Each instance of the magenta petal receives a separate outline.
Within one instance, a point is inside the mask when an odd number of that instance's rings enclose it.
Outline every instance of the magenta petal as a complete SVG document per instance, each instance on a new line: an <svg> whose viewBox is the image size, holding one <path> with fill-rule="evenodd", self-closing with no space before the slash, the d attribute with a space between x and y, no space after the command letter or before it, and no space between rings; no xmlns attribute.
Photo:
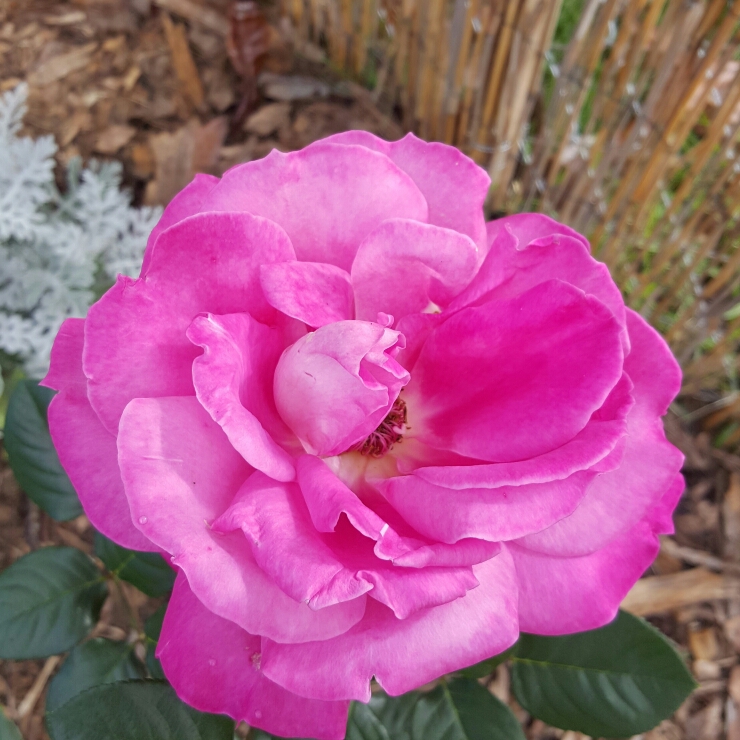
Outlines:
<svg viewBox="0 0 740 740"><path fill-rule="evenodd" d="M588 240L576 231L565 225L543 214L537 213L523 213L499 218L487 223L486 227L488 243L491 244L503 230L508 229L516 238L520 244L524 246L540 239L546 239L554 235L562 235L577 240L588 250L590 246Z"/></svg>
<svg viewBox="0 0 740 740"><path fill-rule="evenodd" d="M349 274L344 270L331 264L292 261L272 264L263 266L261 272L261 285L268 302L278 310L314 328L330 323L354 318L352 285Z"/></svg>
<svg viewBox="0 0 740 740"><path fill-rule="evenodd" d="M416 537L400 536L390 524L361 501L329 468L325 462L315 456L303 455L297 462L298 480L314 526L320 532L334 532L343 513L355 529L367 537L376 541L374 552L378 558L392 561L396 565L412 568L422 568L430 566L467 566L474 565L494 557L501 550L498 543L475 539L462 540L452 545L436 542L428 542Z"/></svg>
<svg viewBox="0 0 740 740"><path fill-rule="evenodd" d="M400 619L421 609L444 603L461 596L478 584L470 568L443 568L405 569L377 559L372 551L372 542L348 526L333 534L319 534L314 527L297 485L275 482L257 471L242 487L232 505L213 525L214 530L221 532L243 531L250 543L255 560L283 591L297 601L306 602L315 609L354 599L366 593L389 606Z"/></svg>
<svg viewBox="0 0 740 740"><path fill-rule="evenodd" d="M329 137L326 141L346 145L358 145L384 154L412 178L426 199L429 206L429 223L452 229L471 238L483 251L486 247L486 239L483 207L490 184L490 179L485 171L455 148L438 142L425 142L410 133L398 141L387 142L367 132L361 131L350 131Z"/></svg>
<svg viewBox="0 0 740 740"><path fill-rule="evenodd" d="M263 322L276 313L263 296L259 281L260 264L295 259L289 240L281 228L272 222L243 213L202 213L181 221L163 232L158 238L146 276L138 280L122 278L91 308L85 326L84 371L89 380L88 394L91 404L107 429L116 434L121 413L130 399L166 396L186 396L194 393L190 366L200 351L186 338L186 330L195 316L206 311L216 314L249 313Z"/></svg>
<svg viewBox="0 0 740 740"><path fill-rule="evenodd" d="M681 370L664 339L639 314L628 308L626 317L632 350L625 360L625 369L635 386L635 395L641 410L647 416L663 416L681 388Z"/></svg>
<svg viewBox="0 0 740 740"><path fill-rule="evenodd" d="M321 141L303 150L285 154L274 150L265 158L234 167L227 172L204 204L204 208L216 211L244 211L271 219L282 226L290 237L299 260L307 262L331 263L348 271L357 249L367 234L385 220L391 218L407 218L427 222L428 207L424 197L413 180L387 157L359 146L341 146Z"/></svg>
<svg viewBox="0 0 740 740"><path fill-rule="evenodd" d="M543 531L525 538L521 544L530 549L563 557L584 555L601 548L619 534L628 530L642 519L648 509L657 504L674 483L683 463L683 455L666 440L660 416L680 389L680 372L663 339L640 317L630 311L627 319L632 349L625 362L625 369L633 380L635 404L626 418L627 431L624 457L619 467L596 478L576 511L566 519Z"/></svg>
<svg viewBox="0 0 740 740"><path fill-rule="evenodd" d="M500 225L484 263L473 281L454 302L455 307L478 305L484 301L512 298L554 277L573 286L598 299L610 310L621 326L625 327L625 309L623 299L606 266L592 258L585 239L570 229L537 214L519 214L492 223ZM538 227L544 218L550 231L542 234L539 228L528 227L532 219ZM541 234L534 241L531 234ZM625 348L630 347L625 336Z"/></svg>
<svg viewBox="0 0 740 740"><path fill-rule="evenodd" d="M148 270L154 247L159 234L174 224L200 212L202 204L206 197L219 182L219 178L206 174L199 173L195 175L194 179L169 202L160 219L149 235L141 269L142 277Z"/></svg>
<svg viewBox="0 0 740 740"><path fill-rule="evenodd" d="M513 556L519 585L520 630L537 634L554 635L565 634L598 628L610 622L615 616L619 606L629 590L653 561L659 550L659 542L652 529L644 520L610 542L605 548L581 557L562 558L534 552L511 542L506 546Z"/></svg>
<svg viewBox="0 0 740 740"><path fill-rule="evenodd" d="M634 403L631 394L632 384L627 375L623 375L613 389L601 409L594 413L585 428L563 446L539 456L517 462L460 466L456 465L415 468L414 475L423 480L449 489L492 488L509 485L522 485L563 479L581 470L603 472L616 466L611 455L626 433L627 426L625 417Z"/></svg>
<svg viewBox="0 0 740 740"><path fill-rule="evenodd" d="M427 542L415 537L399 536L393 527L367 506L332 472L324 461L314 456L305 455L297 460L298 481L314 527L321 532L334 532L343 513L355 529L365 536L376 541L374 552L378 558L392 561L396 565L411 568L422 568L430 566L467 566L474 565L494 557L501 550L498 543L475 539L462 540L452 545L435 542Z"/></svg>
<svg viewBox="0 0 740 740"><path fill-rule="evenodd" d="M470 238L449 229L408 220L394 219L385 222L367 236L360 246L351 269L352 284L354 288L356 319L374 321L380 311L393 315L397 320L407 315L426 311L430 306L436 311L447 306L450 302L468 283L474 275L478 259L478 251L475 244Z"/></svg>
<svg viewBox="0 0 740 740"><path fill-rule="evenodd" d="M82 371L82 356L84 337L84 319L67 319L61 326L52 348L50 370L41 385L60 391L52 400L48 412L49 429L62 466L69 477L92 524L102 533L122 546L130 549L147 551L156 550L155 546L134 527L119 472L115 437L105 430L87 400L87 381Z"/></svg>
<svg viewBox="0 0 740 740"><path fill-rule="evenodd" d="M511 557L503 550L500 555L473 568L480 585L463 597L437 607L420 611L403 620L398 620L389 609L370 599L364 619L342 636L329 640L292 646L278 644L270 640L263 640L262 669L271 680L300 695L324 700L355 699L367 702L370 697L370 681L373 676L390 695L400 695L442 675L462 668L501 652L518 638L517 589Z"/></svg>
<svg viewBox="0 0 740 740"><path fill-rule="evenodd" d="M213 525L214 531L229 532L239 529L243 531L250 543L256 562L285 593L298 602L306 602L314 608L322 608L332 604L353 600L370 590L373 585L355 576L355 572L345 567L314 527L297 485L277 482L256 471L243 485L229 508Z"/></svg>
<svg viewBox="0 0 740 740"><path fill-rule="evenodd" d="M452 315L430 334L419 355L410 384L404 389L412 435L433 447L490 462L508 462L535 457L566 444L585 427L594 411L600 408L622 374L623 355L620 340L621 328L604 304L569 285L555 280L536 286L519 297L464 309Z"/></svg>
<svg viewBox="0 0 740 740"><path fill-rule="evenodd" d="M388 529L384 520L368 507L332 472L324 461L317 457L303 454L298 460L296 465L298 482L314 527L317 531L327 533L334 531L341 515L345 514L353 526L362 534L377 541L383 536Z"/></svg>
<svg viewBox="0 0 740 740"><path fill-rule="evenodd" d="M360 620L364 612L364 598L315 612L290 598L273 583L254 561L249 547L242 534L222 535L211 530L210 524L227 509L239 488L252 470L232 447L225 434L193 397L180 398L136 399L127 406L121 420L118 444L121 471L134 522L157 545L171 554L175 563L184 571L195 594L211 611L235 623L252 634L267 635L278 641L293 642L328 638L342 633Z"/></svg>
<svg viewBox="0 0 740 740"><path fill-rule="evenodd" d="M377 484L381 491L391 504L413 528L426 537L445 543L455 543L466 538L474 538L496 542L518 538L531 532L538 532L573 512L585 494L588 485L597 474L590 471L580 471L563 480L493 488L453 490L434 485L413 475L393 477Z"/></svg>
<svg viewBox="0 0 740 740"><path fill-rule="evenodd" d="M291 456L278 444L264 427L262 421L272 431L277 431L284 440L290 434L277 414L273 400L272 385L274 369L285 344L278 330L265 326L246 314L216 316L209 315L197 317L187 330L187 337L195 344L204 348L204 353L193 362L193 381L198 400L216 422L221 426L234 447L249 464L277 480L290 481L296 476Z"/></svg>
<svg viewBox="0 0 740 740"><path fill-rule="evenodd" d="M672 486L683 461L682 454L665 439L661 419L637 423L628 417L628 429L624 454L621 465L612 471L601 474L594 480L574 513L545 530L524 538L522 544L530 549L564 558L584 555L598 550L622 532L626 531L640 520L650 506L658 502L666 490Z"/></svg>
<svg viewBox="0 0 740 740"><path fill-rule="evenodd" d="M686 484L683 475L678 474L671 485L666 491L661 499L646 513L645 520L652 528L656 534L673 534L675 530L673 519L673 513L682 495L686 488Z"/></svg>
<svg viewBox="0 0 740 740"><path fill-rule="evenodd" d="M292 737L306 735L319 740L341 740L344 736L349 702L325 702L303 698L289 692L266 678L260 669L261 641L235 624L216 615L207 609L192 592L184 575L179 573L167 609L157 649L157 656L169 681L182 700L200 711L228 715L238 722L242 720L271 734Z"/></svg>
<svg viewBox="0 0 740 740"><path fill-rule="evenodd" d="M345 452L373 432L389 412L402 387L408 382L409 375L393 358L404 344L403 337L398 333L373 322L343 321L324 326L300 339L284 352L277 366L274 381L275 402L282 418L311 454L330 456Z"/></svg>

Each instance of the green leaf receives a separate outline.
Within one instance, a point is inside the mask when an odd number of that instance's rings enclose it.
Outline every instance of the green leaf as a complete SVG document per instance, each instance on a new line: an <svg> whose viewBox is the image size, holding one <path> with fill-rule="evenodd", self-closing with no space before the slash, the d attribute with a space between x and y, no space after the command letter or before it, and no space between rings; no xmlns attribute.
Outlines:
<svg viewBox="0 0 740 740"><path fill-rule="evenodd" d="M501 664L510 659L516 650L516 644L505 651L492 657L460 671L461 674L469 678L477 679L492 674L495 669Z"/></svg>
<svg viewBox="0 0 740 740"><path fill-rule="evenodd" d="M197 711L180 701L172 688L163 683L154 681L128 681L101 685L81 693L59 708L47 714L47 728L52 740L233 740L234 722L226 716L205 714Z"/></svg>
<svg viewBox="0 0 740 740"><path fill-rule="evenodd" d="M0 707L0 740L23 740L22 736L16 724L6 717L2 707Z"/></svg>
<svg viewBox="0 0 740 740"><path fill-rule="evenodd" d="M519 703L533 715L549 724L563 729L574 730L593 736L620 737L635 735L651 729L675 711L696 685L684 662L664 636L646 622L625 612L621 612L612 623L600 629L561 637L546 637L522 634L513 660L512 689Z"/></svg>
<svg viewBox="0 0 740 740"><path fill-rule="evenodd" d="M163 596L172 590L176 574L159 553L140 552L129 550L118 545L96 531L94 548L96 554L103 562L108 569L120 578L130 583L147 595L154 597Z"/></svg>
<svg viewBox="0 0 740 740"><path fill-rule="evenodd" d="M133 653L133 645L122 642L116 642L101 638L96 638L75 647L65 661L61 669L50 682L46 700L46 711L54 711L78 694L85 690L102 684L131 679L143 678L144 672L143 666Z"/></svg>
<svg viewBox="0 0 740 740"><path fill-rule="evenodd" d="M88 634L97 621L100 609L107 594L105 581L91 560L79 550L66 547L50 547L40 549L21 558L0 574L0 658L15 659L41 658L67 651Z"/></svg>
<svg viewBox="0 0 740 740"><path fill-rule="evenodd" d="M526 740L520 725L510 709L474 680L461 676L448 683L442 682L429 693L411 692L399 697L389 697L382 694L374 695L368 707L380 722L392 740ZM367 740L377 740L368 734Z"/></svg>
<svg viewBox="0 0 740 740"><path fill-rule="evenodd" d="M168 604L164 604L145 621L144 630L147 639L146 644L147 651L146 656L146 664L150 674L153 678L164 680L165 676L160 661L155 657L155 652L161 631L162 625L166 610Z"/></svg>
<svg viewBox="0 0 740 740"><path fill-rule="evenodd" d="M357 702L353 702L350 708L346 734L346 740L391 740L389 733L380 720L370 707L364 704Z"/></svg>
<svg viewBox="0 0 740 740"><path fill-rule="evenodd" d="M56 520L70 520L82 514L83 510L73 486L61 465L49 433L47 418L48 406L55 392L40 386L34 381L24 380L18 382L9 400L4 429L4 446L7 451L10 465L21 487L34 502Z"/></svg>

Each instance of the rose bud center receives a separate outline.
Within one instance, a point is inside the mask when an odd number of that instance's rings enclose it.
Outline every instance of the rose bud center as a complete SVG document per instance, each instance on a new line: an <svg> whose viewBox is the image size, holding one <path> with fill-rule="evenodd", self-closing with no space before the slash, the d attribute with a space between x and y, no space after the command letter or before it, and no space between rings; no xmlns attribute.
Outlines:
<svg viewBox="0 0 740 740"><path fill-rule="evenodd" d="M350 450L357 450L374 457L382 456L400 438L405 420L405 404L397 397L411 376L394 358L405 346L405 337L398 332L376 323L361 321L339 321L322 327L300 339L283 353L276 368L274 379L274 394L277 410L308 453L323 456L337 455Z"/></svg>

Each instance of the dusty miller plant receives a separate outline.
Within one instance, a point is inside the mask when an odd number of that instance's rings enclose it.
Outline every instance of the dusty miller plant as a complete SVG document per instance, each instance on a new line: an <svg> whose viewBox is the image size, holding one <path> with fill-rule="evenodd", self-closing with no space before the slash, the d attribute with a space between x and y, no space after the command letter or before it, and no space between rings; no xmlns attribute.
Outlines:
<svg viewBox="0 0 740 740"><path fill-rule="evenodd" d="M130 195L120 189L121 167L119 163L93 163L83 170L79 160L73 160L68 167L64 193L56 187L54 174L56 145L52 135L35 139L19 136L26 105L27 87L23 83L0 97L0 354L19 362L30 376L41 377L47 369L52 342L64 318L84 316L92 302L113 282L117 273L133 275L138 271L147 237L160 215L159 209L131 207Z"/></svg>

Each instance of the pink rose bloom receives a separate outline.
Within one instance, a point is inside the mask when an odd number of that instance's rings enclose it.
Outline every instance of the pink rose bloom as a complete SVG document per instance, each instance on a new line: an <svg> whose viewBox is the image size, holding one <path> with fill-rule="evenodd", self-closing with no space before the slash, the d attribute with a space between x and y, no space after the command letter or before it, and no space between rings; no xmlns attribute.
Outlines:
<svg viewBox="0 0 740 740"><path fill-rule="evenodd" d="M498 653L515 643L520 630L550 636L595 628L612 621L621 600L658 553L658 534L672 531L671 514L683 489L681 454L665 440L661 417L680 388L680 371L661 337L625 305L605 266L592 259L585 238L543 215L523 214L484 223L482 206L490 183L486 173L455 149L409 136L390 144L362 132L349 131L290 154L279 153L233 168L221 180L201 174L174 199L151 235L139 279L120 278L83 320L70 318L57 336L46 384L59 391L49 410L50 430L62 461L94 526L124 547L167 553L179 571L157 650L167 677L183 700L203 711L223 713L278 735L340 740L344 735L349 700L369 701L372 677L393 696Z"/></svg>

